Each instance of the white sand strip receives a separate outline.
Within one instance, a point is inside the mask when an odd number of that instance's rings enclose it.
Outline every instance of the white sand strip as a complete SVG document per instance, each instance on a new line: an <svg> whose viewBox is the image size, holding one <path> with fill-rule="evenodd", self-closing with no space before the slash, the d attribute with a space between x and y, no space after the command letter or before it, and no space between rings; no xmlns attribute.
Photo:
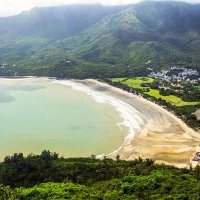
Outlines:
<svg viewBox="0 0 200 200"><path fill-rule="evenodd" d="M95 99L98 103L108 103L113 106L120 113L124 120L123 124L129 128L129 133L121 147L108 156L115 158L118 154L123 159L130 160L138 157L151 158L157 161L175 165L179 167L184 167L190 165L190 160L196 150L196 148L200 143L200 134L190 128L181 120L168 111L157 105L141 97L131 94L127 92L104 83L99 82L95 80L74 81L64 80L54 81L65 85L86 93Z"/></svg>

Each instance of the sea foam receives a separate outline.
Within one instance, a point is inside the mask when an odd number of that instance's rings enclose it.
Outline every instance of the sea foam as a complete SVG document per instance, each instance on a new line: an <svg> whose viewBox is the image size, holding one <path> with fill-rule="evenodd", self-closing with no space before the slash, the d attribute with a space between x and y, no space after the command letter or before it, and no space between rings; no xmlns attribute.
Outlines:
<svg viewBox="0 0 200 200"><path fill-rule="evenodd" d="M120 100L115 97L108 95L103 91L96 90L91 87L81 83L82 82L78 82L71 80L57 80L53 83L61 84L76 90L83 92L90 96L98 103L108 104L112 106L120 115L123 120L122 122L118 124L118 125L127 127L129 131L127 135L124 140L123 144L116 150L110 154L109 155L115 154L125 145L129 145L134 137L140 132L145 123L141 116L141 114L132 106Z"/></svg>

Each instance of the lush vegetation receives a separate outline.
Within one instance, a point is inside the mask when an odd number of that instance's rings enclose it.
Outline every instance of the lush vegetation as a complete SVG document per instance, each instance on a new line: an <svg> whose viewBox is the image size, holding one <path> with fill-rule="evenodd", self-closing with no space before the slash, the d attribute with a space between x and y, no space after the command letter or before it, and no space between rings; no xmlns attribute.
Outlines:
<svg viewBox="0 0 200 200"><path fill-rule="evenodd" d="M198 200L200 197L200 167L185 169L180 169L164 165L155 164L152 160L145 160L139 159L132 161L122 161L118 156L116 161L106 158L102 160L98 160L93 156L90 158L61 158L55 153L51 153L48 151L44 151L39 155L30 155L24 158L23 154L16 154L6 157L4 161L0 165L0 200L48 200L52 199L57 200L66 199L83 200L87 199L100 200L134 200L179 199Z"/></svg>
<svg viewBox="0 0 200 200"><path fill-rule="evenodd" d="M200 102L187 102L182 99L181 98L174 95L165 95L167 96L161 95L161 94L159 90L157 89L150 89L150 91L145 93L147 94L158 99L160 99L164 100L169 103L178 107L182 106L193 105L198 105Z"/></svg>
<svg viewBox="0 0 200 200"><path fill-rule="evenodd" d="M113 77L112 82L119 82L127 85L131 88L138 89L146 89L148 88L149 90L149 87L145 86L144 84L152 83L154 80L153 78L147 77L136 77L132 78L114 78Z"/></svg>
<svg viewBox="0 0 200 200"><path fill-rule="evenodd" d="M121 88L130 92L143 95L146 98L152 101L154 101L172 111L186 122L190 126L193 128L200 129L200 124L196 117L193 113L200 108L200 103L199 101L200 97L200 93L198 89L200 87L197 85L192 85L189 83L178 84L180 88L167 84L168 88L165 90L161 87L166 84L162 81L158 80L148 77L134 77L132 78L123 78L103 79L108 83Z"/></svg>
<svg viewBox="0 0 200 200"><path fill-rule="evenodd" d="M0 18L0 75L12 76L21 75L55 76L61 78L85 78L128 77L148 74L147 68L151 67L155 69L166 68L174 64L191 66L199 68L200 59L199 55L200 45L200 6L174 2L144 2L136 5L124 6L73 6L45 8L39 8L8 18ZM93 156L89 158L60 158L58 154L44 151L39 155L29 155L25 157L21 153L6 157L4 161L0 163L0 200L58 200L71 199L77 200L81 199L106 200L154 200L158 199L191 200L200 200L200 166L193 169L180 169L164 165L157 165L151 160L138 159L133 161L122 161L118 156L116 161L106 158L98 160ZM172 110L192 126L199 128L199 123L192 114L199 106L199 85L190 86L186 84L182 90L177 94L176 89L164 91L158 89L158 85L154 79L144 78L114 79L110 83L127 90L142 94L146 97L161 104ZM189 88L190 93L186 93Z"/></svg>
<svg viewBox="0 0 200 200"><path fill-rule="evenodd" d="M176 106L178 107L181 106L196 105L200 104L200 102L193 102L191 101L187 102L177 96L169 94L164 94L162 95L159 89L157 89L151 88L151 83L155 82L154 81L154 79L147 77L136 77L132 78L113 78L112 81L113 82L115 83L118 82L122 84L125 84L131 88L135 89L144 93L145 94L146 94L157 99L160 99L166 101L166 102Z"/></svg>
<svg viewBox="0 0 200 200"><path fill-rule="evenodd" d="M105 6L93 5L83 6L79 5L75 6L54 7L48 8L38 8L13 17L5 18L0 18L0 64L7 64L6 67L0 67L0 75L39 75L75 78L82 78L93 77L97 78L114 77L124 77L132 75L146 75L146 70L149 66L156 69L165 68L175 64L194 67L199 66L200 61L199 57L200 13L200 9L199 5L193 5L175 2L144 2L136 5L122 6Z"/></svg>

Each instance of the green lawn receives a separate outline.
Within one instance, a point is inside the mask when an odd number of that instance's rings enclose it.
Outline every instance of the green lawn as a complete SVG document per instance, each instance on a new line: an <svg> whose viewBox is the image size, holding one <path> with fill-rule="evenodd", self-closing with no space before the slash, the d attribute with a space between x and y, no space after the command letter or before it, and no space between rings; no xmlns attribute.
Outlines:
<svg viewBox="0 0 200 200"><path fill-rule="evenodd" d="M160 95L160 93L158 89L152 89L149 87L143 87L142 84L147 83L145 84L151 83L155 80L154 79L149 77L135 77L133 78L128 78L130 79L124 78L116 78L112 79L112 82L119 82L123 84L127 85L132 88L137 89L149 89L149 91L147 92L144 91L144 93L148 95L156 98L159 99L159 98L166 101L171 104L176 106L180 106L195 105L199 104L199 102L186 102L181 99L181 98L174 95L170 95L166 96Z"/></svg>
<svg viewBox="0 0 200 200"><path fill-rule="evenodd" d="M129 79L125 78L113 78L112 81L115 82L120 82L129 86L130 87L137 89L142 89L147 87L142 87L141 84L146 83L151 83L155 80L153 78L145 77L136 77L134 78Z"/></svg>
<svg viewBox="0 0 200 200"><path fill-rule="evenodd" d="M172 104L173 105L180 106L195 105L199 104L199 102L186 102L181 99L181 98L174 95L170 95L166 96L160 95L160 94L159 90L155 89L150 89L150 91L148 92L144 92L150 96L152 96L158 99L158 98L162 98L161 99L166 101Z"/></svg>

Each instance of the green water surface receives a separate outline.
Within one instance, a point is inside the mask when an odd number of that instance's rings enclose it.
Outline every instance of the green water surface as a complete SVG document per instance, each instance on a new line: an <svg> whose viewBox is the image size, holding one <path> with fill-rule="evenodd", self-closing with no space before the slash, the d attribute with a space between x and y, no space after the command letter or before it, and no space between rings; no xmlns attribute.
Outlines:
<svg viewBox="0 0 200 200"><path fill-rule="evenodd" d="M122 143L124 139L126 130L116 124L122 120L117 112L113 107L107 104L101 104L96 102L93 98L82 92L74 90L69 87L55 83L51 80L41 79L0 79L0 160L6 155L16 152L22 152L26 154L33 153L39 153L45 149L58 152L62 155L67 157L80 156L89 156L92 154L97 154L110 153L119 147Z"/></svg>

